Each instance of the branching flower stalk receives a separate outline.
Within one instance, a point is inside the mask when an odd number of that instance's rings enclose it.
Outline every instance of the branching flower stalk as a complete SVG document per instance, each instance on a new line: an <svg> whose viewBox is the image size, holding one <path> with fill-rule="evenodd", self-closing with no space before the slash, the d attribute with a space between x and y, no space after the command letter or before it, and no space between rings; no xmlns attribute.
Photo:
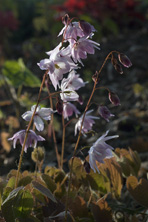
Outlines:
<svg viewBox="0 0 148 222"><path fill-rule="evenodd" d="M68 203L69 193L70 195L70 189L72 177L73 165L73 163L76 153L79 143L80 139L82 134L81 135L84 120L86 113L89 107L91 101L96 89L96 86L98 82L99 76L108 59L110 58L110 55L113 55L111 54L117 51L111 51L106 57L100 69L97 74L91 94L89 98L86 106L84 111L81 125L78 136L74 150L71 163L70 169L70 173L68 187L67 195L66 204L66 208L65 219L67 220Z"/></svg>

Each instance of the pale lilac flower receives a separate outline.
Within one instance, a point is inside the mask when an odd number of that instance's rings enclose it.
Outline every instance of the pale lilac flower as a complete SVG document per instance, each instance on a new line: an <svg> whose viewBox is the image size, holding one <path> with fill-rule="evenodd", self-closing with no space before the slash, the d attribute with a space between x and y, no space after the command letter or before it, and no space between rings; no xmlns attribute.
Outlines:
<svg viewBox="0 0 148 222"><path fill-rule="evenodd" d="M99 117L95 117L91 115L88 115L94 110L89 110L91 111L87 111L85 116L82 128L82 133L85 137L86 136L85 134L92 129L93 124L95 123L94 119L99 119ZM75 126L75 135L77 134L77 130L80 130L82 122L83 116L83 114L79 119Z"/></svg>
<svg viewBox="0 0 148 222"><path fill-rule="evenodd" d="M101 116L102 117L108 122L109 122L109 118L115 116L115 115L110 112L110 111L106 106L100 105L98 108L98 112Z"/></svg>
<svg viewBox="0 0 148 222"><path fill-rule="evenodd" d="M55 112L50 108L40 108L40 106L38 106L35 113L34 118L34 123L35 125L37 130L39 131L43 131L44 127L44 123L42 119L46 120L50 120L51 118L51 114ZM22 117L24 119L27 121L30 121L35 109L36 105L34 105L31 107L31 111L28 111L23 114Z"/></svg>
<svg viewBox="0 0 148 222"><path fill-rule="evenodd" d="M63 105L63 114L64 118L68 120L71 115L72 117L73 113L75 113L75 115L77 118L79 113L80 115L80 111L76 108L76 106L69 102L65 103Z"/></svg>
<svg viewBox="0 0 148 222"><path fill-rule="evenodd" d="M62 80L64 74L72 70L77 68L77 66L72 60L68 54L69 53L69 49L68 51L65 49L60 49L61 45L61 42L55 49L48 52L46 53L50 56L49 59L44 59L40 61L41 62L36 64L41 68L39 69L45 70L49 70L48 73L51 81L55 89L56 90L57 90L57 86L59 86L59 81Z"/></svg>
<svg viewBox="0 0 148 222"><path fill-rule="evenodd" d="M87 57L87 53L89 54L93 54L95 53L95 49L93 48L101 49L98 47L100 44L96 42L89 39L84 38L80 38L77 42L76 40L73 44L70 44L71 51L71 55L75 63L78 61L79 62L83 65L82 61L80 60L82 59L86 59Z"/></svg>
<svg viewBox="0 0 148 222"><path fill-rule="evenodd" d="M68 77L63 79L61 84L65 85L66 83L66 87L69 88L69 87L73 89L73 90L77 90L81 88L82 87L84 87L86 83L87 83L89 82L84 82L82 78L79 77L79 74L76 74L75 70L73 70L69 73Z"/></svg>
<svg viewBox="0 0 148 222"><path fill-rule="evenodd" d="M44 141L45 139L41 136L36 134L34 131L30 130L29 131L28 136L26 142L24 150L24 152L27 152L28 147L32 147L32 145L35 149L36 148L38 140L39 141ZM13 135L14 136L8 139L9 140L13 140L13 148L16 148L16 144L17 140L19 140L21 145L22 146L23 146L24 140L26 134L26 130L22 130L18 132Z"/></svg>
<svg viewBox="0 0 148 222"><path fill-rule="evenodd" d="M117 135L111 136L107 136L107 135L109 131L108 131L98 139L93 145L90 149L88 153L89 153L89 162L90 166L94 171L94 172L98 171L98 173L100 173L98 168L96 162L97 161L101 163L104 163L103 159L104 160L106 158L110 158L114 155L112 153L113 147L112 147L105 142L106 141L111 139L116 138L119 136Z"/></svg>

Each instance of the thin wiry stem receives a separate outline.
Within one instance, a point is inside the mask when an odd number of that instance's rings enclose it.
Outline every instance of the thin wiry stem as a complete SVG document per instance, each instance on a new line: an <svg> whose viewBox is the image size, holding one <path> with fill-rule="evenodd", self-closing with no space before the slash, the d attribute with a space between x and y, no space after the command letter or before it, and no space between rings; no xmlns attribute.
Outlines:
<svg viewBox="0 0 148 222"><path fill-rule="evenodd" d="M40 101L40 98L42 90L47 74L49 70L47 70L44 75L42 81L39 92L36 106L35 107L33 114L27 128L23 144L22 149L20 155L20 157L18 167L17 173L16 177L15 188L17 188L19 176L20 171L21 167L22 160L25 147L25 146L27 139L30 128L33 121L34 116L37 108Z"/></svg>
<svg viewBox="0 0 148 222"><path fill-rule="evenodd" d="M57 161L59 169L60 167L60 155L59 155L57 143L56 136L53 124L54 114L51 114L51 121L50 122L52 130L53 136L54 145ZM49 86L48 88L48 83L45 82L46 86L49 96L50 104L50 106L53 110L53 104L52 95L53 95L50 91Z"/></svg>
<svg viewBox="0 0 148 222"><path fill-rule="evenodd" d="M65 140L65 123L63 113L62 116L62 121L63 129L62 142L62 146L61 159L61 170L63 167L63 162L64 154Z"/></svg>

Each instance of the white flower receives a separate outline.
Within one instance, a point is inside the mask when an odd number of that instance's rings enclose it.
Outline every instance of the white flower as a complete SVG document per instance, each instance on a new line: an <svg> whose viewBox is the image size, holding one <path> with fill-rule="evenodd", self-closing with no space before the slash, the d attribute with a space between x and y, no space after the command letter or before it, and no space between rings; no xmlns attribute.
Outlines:
<svg viewBox="0 0 148 222"><path fill-rule="evenodd" d="M67 49L61 48L63 49L60 49L61 45L61 42L56 48L46 53L50 56L49 59L44 59L40 61L41 62L36 64L40 67L40 69L44 70L48 70L49 68L49 72L48 73L51 81L55 89L56 90L57 90L57 86L59 86L59 81L62 80L64 74L72 70L77 68L77 66L72 60L68 54L67 56Z"/></svg>
<svg viewBox="0 0 148 222"><path fill-rule="evenodd" d="M35 113L34 118L34 123L35 125L37 130L39 131L43 131L44 127L44 123L42 119L46 120L50 120L51 118L51 114L55 112L50 108L40 108L40 106L38 106ZM24 119L27 121L30 121L35 109L36 105L34 105L31 107L31 111L28 111L23 114L22 117Z"/></svg>
<svg viewBox="0 0 148 222"><path fill-rule="evenodd" d="M111 136L107 136L107 135L109 131L108 131L98 139L93 145L90 149L88 153L89 153L89 162L90 166L94 171L94 172L98 171L99 174L99 170L97 166L96 161L101 162L99 163L104 163L103 159L104 160L106 158L110 158L114 155L112 153L113 147L112 147L105 142L105 141L115 138L120 137L117 135Z"/></svg>
<svg viewBox="0 0 148 222"><path fill-rule="evenodd" d="M61 99L65 102L70 101L78 101L79 97L80 96L76 93L77 92L73 90L73 87L69 86L68 87L68 83L67 79L63 79L61 83L61 87L60 87L62 92L60 94Z"/></svg>

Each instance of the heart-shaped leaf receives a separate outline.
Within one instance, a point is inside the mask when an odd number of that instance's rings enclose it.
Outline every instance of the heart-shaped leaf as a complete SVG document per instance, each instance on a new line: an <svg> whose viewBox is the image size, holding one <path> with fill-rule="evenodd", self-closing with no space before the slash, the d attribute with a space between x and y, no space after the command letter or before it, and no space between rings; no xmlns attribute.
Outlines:
<svg viewBox="0 0 148 222"><path fill-rule="evenodd" d="M148 182L147 180L143 178L138 182L138 179L134 176L130 176L129 178L128 176L126 183L128 191L129 191L133 198L143 206L147 208L148 208L148 191L147 193L148 187Z"/></svg>

